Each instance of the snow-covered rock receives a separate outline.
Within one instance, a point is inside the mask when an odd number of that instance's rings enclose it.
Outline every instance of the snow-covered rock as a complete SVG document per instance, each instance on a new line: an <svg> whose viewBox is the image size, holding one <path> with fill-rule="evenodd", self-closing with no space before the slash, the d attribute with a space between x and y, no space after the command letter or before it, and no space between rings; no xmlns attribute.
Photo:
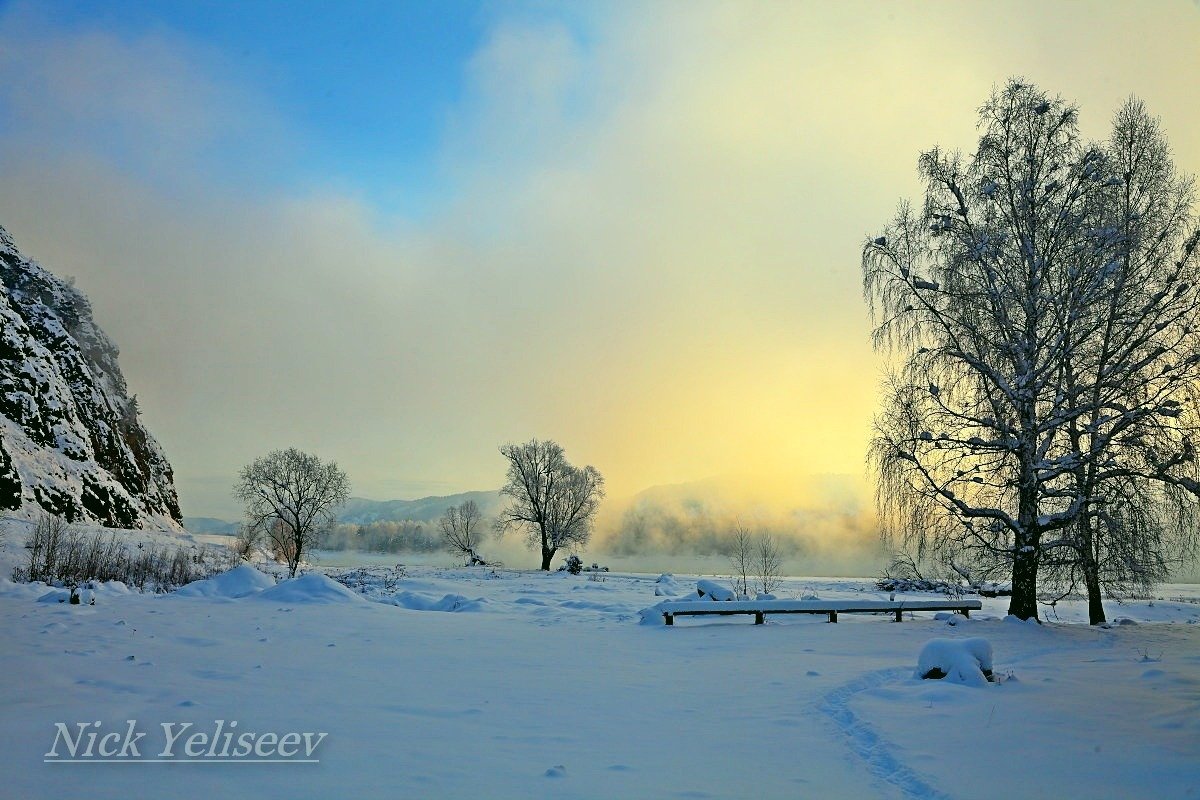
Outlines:
<svg viewBox="0 0 1200 800"><path fill-rule="evenodd" d="M920 653L915 678L943 678L950 682L974 686L986 686L993 669L993 656L991 643L982 638L961 639L933 639L926 643Z"/></svg>
<svg viewBox="0 0 1200 800"><path fill-rule="evenodd" d="M0 227L0 510L51 511L71 522L90 522L117 528L165 527L183 529L172 469L160 447L140 421L136 398L130 395L117 361L119 350L94 322L89 301L78 289L20 254L8 233Z"/></svg>

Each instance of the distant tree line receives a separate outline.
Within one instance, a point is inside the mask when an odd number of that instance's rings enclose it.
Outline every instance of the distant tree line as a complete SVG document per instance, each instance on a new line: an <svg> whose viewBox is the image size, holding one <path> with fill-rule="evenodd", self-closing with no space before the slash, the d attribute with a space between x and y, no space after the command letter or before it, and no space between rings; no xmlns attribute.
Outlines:
<svg viewBox="0 0 1200 800"><path fill-rule="evenodd" d="M326 549L339 551L352 550L383 553L429 553L445 550L445 543L439 525L433 522L405 520L401 521L388 520L361 524L338 523L329 533L321 545Z"/></svg>

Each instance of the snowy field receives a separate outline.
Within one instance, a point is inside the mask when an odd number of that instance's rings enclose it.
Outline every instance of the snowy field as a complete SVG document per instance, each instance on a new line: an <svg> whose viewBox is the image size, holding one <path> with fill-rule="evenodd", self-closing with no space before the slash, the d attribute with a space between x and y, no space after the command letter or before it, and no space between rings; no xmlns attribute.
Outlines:
<svg viewBox="0 0 1200 800"><path fill-rule="evenodd" d="M248 569L167 595L138 595L112 585L97 588L95 605L60 604L50 588L0 581L3 646L0 650L0 797L106 797L689 798L1200 798L1200 592L1196 586L1164 586L1155 599L1110 606L1111 627L1089 628L1082 603L1060 604L1046 626L1004 620L1005 599L990 600L969 620L921 614L897 624L882 616L778 617L756 627L749 617L680 618L670 629L641 611L657 603L655 575L609 574L598 577L420 566L396 582L372 579L356 594L316 573L283 585ZM215 733L218 719L242 732L325 732L309 763L233 763L197 757L201 763L153 763L168 729ZM997 682L975 687L914 678L918 654L934 638L984 638L992 646ZM44 763L60 723L102 723L87 730L125 732L129 719L146 735L139 758L117 763ZM887 599L860 579L793 578L776 594L781 597ZM691 592L696 579L675 575L680 591Z"/></svg>

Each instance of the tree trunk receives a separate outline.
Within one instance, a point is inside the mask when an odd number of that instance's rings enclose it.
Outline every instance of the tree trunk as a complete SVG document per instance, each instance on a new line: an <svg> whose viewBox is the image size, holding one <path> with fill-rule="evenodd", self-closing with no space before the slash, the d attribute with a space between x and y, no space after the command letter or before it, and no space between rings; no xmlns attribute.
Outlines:
<svg viewBox="0 0 1200 800"><path fill-rule="evenodd" d="M290 541L290 551L288 559L289 574L289 578L294 578L298 568L301 558L301 550L294 537Z"/></svg>
<svg viewBox="0 0 1200 800"><path fill-rule="evenodd" d="M551 561L555 554L556 550L555 548L550 548L542 547L542 556L541 569L545 571L549 571L551 566Z"/></svg>
<svg viewBox="0 0 1200 800"><path fill-rule="evenodd" d="M1038 566L1037 551L1032 545L1017 547L1014 553L1012 580L1012 592L1008 614L1024 620L1037 619L1036 579Z"/></svg>
<svg viewBox="0 0 1200 800"><path fill-rule="evenodd" d="M1099 580L1097 564L1088 552L1081 560L1081 566L1083 570L1088 597L1089 621L1091 625L1099 625L1106 622L1106 617L1102 599L1102 592Z"/></svg>
<svg viewBox="0 0 1200 800"><path fill-rule="evenodd" d="M1040 532L1033 532L1038 510L1037 483L1034 475L1032 446L1021 452L1021 479L1019 484L1018 517L1020 532L1015 538L1013 554L1012 593L1008 613L1022 620L1037 619L1037 575L1039 564Z"/></svg>

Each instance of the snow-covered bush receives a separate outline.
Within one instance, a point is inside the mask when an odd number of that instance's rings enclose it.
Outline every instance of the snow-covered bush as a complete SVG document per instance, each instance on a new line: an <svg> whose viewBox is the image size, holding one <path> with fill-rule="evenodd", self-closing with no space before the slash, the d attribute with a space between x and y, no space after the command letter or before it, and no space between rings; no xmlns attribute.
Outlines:
<svg viewBox="0 0 1200 800"><path fill-rule="evenodd" d="M564 566L565 570L571 574L576 575L581 574L583 567L583 561L576 555L572 555L568 557Z"/></svg>
<svg viewBox="0 0 1200 800"><path fill-rule="evenodd" d="M964 593L964 587L958 584L940 580L912 579L885 577L880 577L875 584L878 590L892 592L922 592L943 594L956 597Z"/></svg>
<svg viewBox="0 0 1200 800"><path fill-rule="evenodd" d="M140 543L134 548L128 548L115 532L96 531L89 535L54 515L42 514L26 542L26 566L14 568L12 577L15 582L41 582L63 586L73 591L89 581L118 581L141 590L165 591L212 576L233 566L235 556L224 548L179 546L173 549L166 546Z"/></svg>
<svg viewBox="0 0 1200 800"><path fill-rule="evenodd" d="M328 573L328 577L346 587L365 595L370 592L377 592L384 595L394 594L400 587L400 581L407 577L407 570L403 565L398 564L394 567L364 567Z"/></svg>
<svg viewBox="0 0 1200 800"><path fill-rule="evenodd" d="M915 677L923 679L944 679L951 682L974 686L985 686L991 680L993 672L993 652L990 643L982 638L962 639L934 639L927 642L920 652Z"/></svg>

